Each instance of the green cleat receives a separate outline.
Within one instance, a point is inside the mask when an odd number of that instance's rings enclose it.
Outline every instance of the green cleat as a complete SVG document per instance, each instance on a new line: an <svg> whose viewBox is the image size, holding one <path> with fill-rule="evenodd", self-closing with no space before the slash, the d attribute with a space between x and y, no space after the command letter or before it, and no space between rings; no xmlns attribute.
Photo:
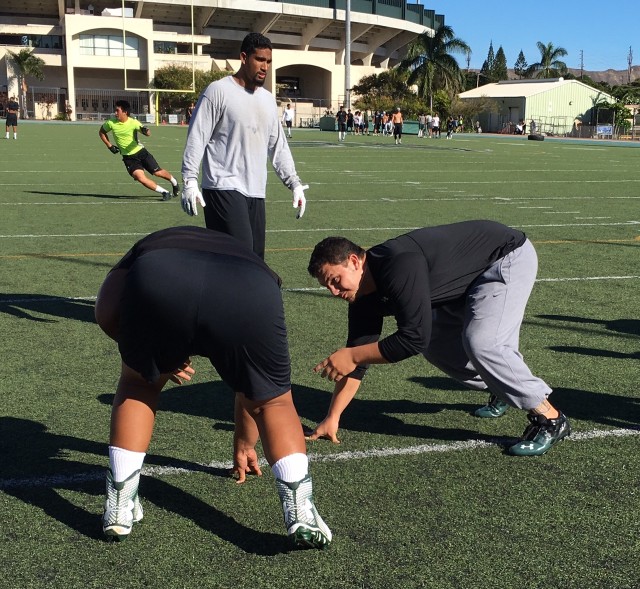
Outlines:
<svg viewBox="0 0 640 589"><path fill-rule="evenodd" d="M571 432L571 427L568 420L564 414L560 413L558 417L554 419L548 419L541 415L528 415L530 425L525 429L522 440L509 448L509 453L518 456L539 456L545 454L553 445L567 437Z"/></svg>
<svg viewBox="0 0 640 589"><path fill-rule="evenodd" d="M328 547L332 539L332 535L330 530L318 513L313 502L311 477L308 473L302 480L291 483L276 479L276 484L283 510L285 524L290 543L296 548L313 548L324 549Z"/></svg>
<svg viewBox="0 0 640 589"><path fill-rule="evenodd" d="M485 406L478 408L474 413L475 417L486 418L497 418L503 416L509 406L504 402L498 399L496 395L491 395L488 402Z"/></svg>
<svg viewBox="0 0 640 589"><path fill-rule="evenodd" d="M108 470L106 478L106 498L103 517L103 532L107 537L120 541L126 539L131 532L132 526L143 519L143 510L138 497L138 488L140 476L140 470L133 473L129 478L122 482L114 482L111 470Z"/></svg>

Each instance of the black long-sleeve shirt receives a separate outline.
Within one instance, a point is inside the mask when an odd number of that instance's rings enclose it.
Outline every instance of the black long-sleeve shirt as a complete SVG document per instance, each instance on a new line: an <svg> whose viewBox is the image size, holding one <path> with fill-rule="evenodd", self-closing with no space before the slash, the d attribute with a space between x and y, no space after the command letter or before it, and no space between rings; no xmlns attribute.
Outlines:
<svg viewBox="0 0 640 589"><path fill-rule="evenodd" d="M393 363L426 351L431 335L432 309L463 297L471 283L496 261L521 246L527 240L524 233L496 222L481 220L418 229L375 246L367 251L366 264L378 290L357 299L349 305L347 347L353 347L379 341L384 317L394 315L397 325L397 331L379 342L380 353L388 361ZM360 366L349 376L362 379L367 366Z"/></svg>

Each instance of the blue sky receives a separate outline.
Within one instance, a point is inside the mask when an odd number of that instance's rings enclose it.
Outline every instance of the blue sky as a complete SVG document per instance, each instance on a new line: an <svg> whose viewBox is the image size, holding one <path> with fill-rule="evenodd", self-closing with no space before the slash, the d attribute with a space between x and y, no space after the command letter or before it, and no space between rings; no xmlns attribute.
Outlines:
<svg viewBox="0 0 640 589"><path fill-rule="evenodd" d="M466 42L472 49L471 68L480 68L487 56L491 40L496 52L501 45L505 51L508 67L512 69L521 48L529 64L539 61L540 54L536 44L537 40L567 49L568 55L563 59L569 68L580 68L582 50L584 70L599 71L608 69L627 70L629 47L633 52L633 65L640 65L640 36L637 24L640 18L640 2L636 0L616 0L610 3L592 0L517 0L513 2L492 0L419 0L425 7L445 16L445 23L453 28L455 35ZM466 58L459 55L458 60L461 66L466 67Z"/></svg>

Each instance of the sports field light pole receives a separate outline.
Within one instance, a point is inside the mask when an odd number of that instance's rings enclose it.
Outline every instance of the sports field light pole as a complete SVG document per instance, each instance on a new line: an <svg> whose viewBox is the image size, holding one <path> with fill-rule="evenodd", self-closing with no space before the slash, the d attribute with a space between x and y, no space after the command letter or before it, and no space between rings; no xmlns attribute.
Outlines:
<svg viewBox="0 0 640 589"><path fill-rule="evenodd" d="M350 16L351 4L350 0L346 0L345 13L345 54L344 58L345 64L345 106L348 110L350 107L350 95L351 91L350 74L351 48Z"/></svg>

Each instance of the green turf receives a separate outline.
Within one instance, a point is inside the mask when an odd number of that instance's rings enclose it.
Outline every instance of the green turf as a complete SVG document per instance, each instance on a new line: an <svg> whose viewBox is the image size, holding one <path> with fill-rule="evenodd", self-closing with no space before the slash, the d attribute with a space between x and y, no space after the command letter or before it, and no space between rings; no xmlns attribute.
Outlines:
<svg viewBox="0 0 640 589"><path fill-rule="evenodd" d="M1 254L0 330L3 342L3 378L0 385L0 511L3 523L0 538L3 588L241 588L329 587L333 589L635 589L640 585L638 475L640 463L637 430L640 419L638 289L640 285L640 148L629 144L460 135L449 141L404 137L402 147L383 137L350 137L340 145L335 134L295 130L291 145L301 178L309 185L307 214L297 222L289 193L269 171L267 261L282 276L291 348L295 401L304 424L313 425L325 416L332 387L310 369L344 342L346 305L322 292L305 271L312 246L326 235L343 234L367 247L415 227L478 218L494 219L523 229L539 251L539 274L522 330L521 348L532 369L556 389L552 400L571 417L575 436L539 459L510 458L503 445L523 432L525 415L512 409L501 420L478 420L470 414L486 397L465 391L419 358L371 369L358 395L342 419L339 447L323 442L309 443L318 507L335 535L329 551L288 552L272 474L238 487L225 473L232 446L233 397L201 357L193 384L166 388L141 486L146 518L122 545L103 542L100 525L110 406L119 367L118 351L93 322L93 299L105 274L135 240L151 231L173 225L205 223L202 215L190 220L175 200L166 203L128 178L119 157L111 155L98 139L98 124L21 124L19 141L0 141L0 232ZM186 128L154 127L146 145L160 163L178 177ZM616 429L626 436L598 435Z"/></svg>

